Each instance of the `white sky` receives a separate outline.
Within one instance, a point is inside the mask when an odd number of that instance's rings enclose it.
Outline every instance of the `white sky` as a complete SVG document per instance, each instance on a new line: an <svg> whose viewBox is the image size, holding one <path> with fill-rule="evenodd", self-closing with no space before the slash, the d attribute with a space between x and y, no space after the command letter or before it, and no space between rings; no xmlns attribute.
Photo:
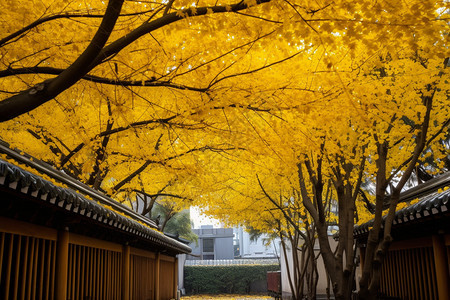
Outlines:
<svg viewBox="0 0 450 300"><path fill-rule="evenodd" d="M211 218L201 213L198 207L191 207L190 210L190 217L192 221L194 224L194 229L198 229L202 225L212 225L216 228L218 228L222 227L220 221L216 219Z"/></svg>

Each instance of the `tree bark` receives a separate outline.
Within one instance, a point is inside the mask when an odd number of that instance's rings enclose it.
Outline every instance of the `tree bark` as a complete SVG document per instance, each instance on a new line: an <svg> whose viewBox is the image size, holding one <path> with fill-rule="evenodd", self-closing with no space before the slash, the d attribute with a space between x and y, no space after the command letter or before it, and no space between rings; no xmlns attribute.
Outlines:
<svg viewBox="0 0 450 300"><path fill-rule="evenodd" d="M209 12L218 13L236 12L248 8L247 4L243 1L227 6L223 6L199 7L194 11L189 8L182 10L182 13L176 12L166 14L152 22L144 23L129 33L104 47L113 29L119 15L124 0L110 0L101 24L96 34L87 48L75 62L56 77L38 84L32 88L21 92L0 102L0 122L8 121L30 111L51 100L70 87L82 78L90 71L109 57L116 54L139 38L155 30L180 20L187 16L191 17L205 15ZM257 5L269 2L272 0L256 0Z"/></svg>
<svg viewBox="0 0 450 300"><path fill-rule="evenodd" d="M90 43L83 53L66 69L61 74L54 78L40 83L31 88L0 102L0 122L6 121L28 112L34 109L50 100L54 99L59 94L73 85L92 69L91 64L101 53L114 27L121 10L124 0L110 0L107 7L105 14L99 27L95 35Z"/></svg>

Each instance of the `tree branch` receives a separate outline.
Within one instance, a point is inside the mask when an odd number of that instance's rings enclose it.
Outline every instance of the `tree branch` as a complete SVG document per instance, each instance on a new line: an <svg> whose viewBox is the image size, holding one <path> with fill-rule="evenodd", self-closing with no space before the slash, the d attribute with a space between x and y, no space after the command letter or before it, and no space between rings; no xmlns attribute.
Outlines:
<svg viewBox="0 0 450 300"><path fill-rule="evenodd" d="M0 102L0 122L10 120L20 115L28 112L49 101L74 84L83 77L91 70L141 37L155 30L185 18L205 15L210 12L219 13L236 12L247 8L247 4L243 1L227 6L221 6L201 7L194 9L189 8L167 14L153 21L143 24L124 36L104 47L119 15L123 0L110 0L104 17L99 29L88 47L80 57L65 71L55 78L38 84L34 87L4 100ZM272 0L256 0L257 5L269 2Z"/></svg>
<svg viewBox="0 0 450 300"><path fill-rule="evenodd" d="M110 0L107 7L104 17L96 33L91 42L82 54L69 67L56 77L40 83L31 88L21 92L0 102L0 122L7 121L32 110L52 99L74 84L92 69L91 62L100 56L100 59L104 59L101 52L109 37L114 27L120 12L124 0Z"/></svg>
<svg viewBox="0 0 450 300"><path fill-rule="evenodd" d="M194 87L173 83L171 81L154 79L144 80L124 80L108 78L87 74L80 78L80 79L97 83L110 85L123 86L155 87L165 87L184 90L188 90L200 92L206 92L209 88L200 88ZM38 74L59 75L66 70L65 69L49 67L45 67L33 66L35 67L12 68L8 68L4 70L0 71L0 78L11 76L26 74Z"/></svg>

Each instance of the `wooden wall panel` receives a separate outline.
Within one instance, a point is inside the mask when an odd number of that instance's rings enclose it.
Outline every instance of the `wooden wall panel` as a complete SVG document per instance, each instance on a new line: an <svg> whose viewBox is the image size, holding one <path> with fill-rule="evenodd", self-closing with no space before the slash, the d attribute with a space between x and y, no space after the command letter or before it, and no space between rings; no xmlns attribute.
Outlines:
<svg viewBox="0 0 450 300"><path fill-rule="evenodd" d="M55 260L52 258L55 256L56 242L52 240L19 235L14 233L9 233L1 232L0 237L0 299L54 299Z"/></svg>
<svg viewBox="0 0 450 300"><path fill-rule="evenodd" d="M174 294L175 293L174 286L175 275L174 268L174 262L172 262L165 260L161 260L160 265L160 299L171 299L176 298Z"/></svg>
<svg viewBox="0 0 450 300"><path fill-rule="evenodd" d="M432 247L426 247L424 248L417 248L389 251L383 264L382 270L382 274L380 291L386 296L393 297L397 297L401 299L416 299L420 300L431 299L429 300L437 299L437 288L433 249Z"/></svg>
<svg viewBox="0 0 450 300"><path fill-rule="evenodd" d="M151 255L144 256L136 255L131 255L130 262L130 291L131 295L130 299L143 300L154 299L155 286L154 283L154 277L155 259L148 256L153 256ZM132 253L136 253L136 251L132 251Z"/></svg>
<svg viewBox="0 0 450 300"><path fill-rule="evenodd" d="M67 297L68 300L83 299L121 299L122 266L121 262L123 253L114 251L74 244L69 244L69 259Z"/></svg>
<svg viewBox="0 0 450 300"><path fill-rule="evenodd" d="M177 263L176 258L141 249L134 248L79 235L66 231L59 233L55 230L18 221L0 218L0 299L35 299L52 300L58 297L69 300L88 299L123 299L124 285L127 281L129 299L138 300L168 300L176 297L177 278ZM124 266L124 258L126 254L130 257L128 271ZM61 255L62 250L59 248L62 244L66 245L65 255ZM58 272L64 272L67 276L65 280L57 280L66 276L60 276ZM63 259L66 267L62 268L57 261Z"/></svg>

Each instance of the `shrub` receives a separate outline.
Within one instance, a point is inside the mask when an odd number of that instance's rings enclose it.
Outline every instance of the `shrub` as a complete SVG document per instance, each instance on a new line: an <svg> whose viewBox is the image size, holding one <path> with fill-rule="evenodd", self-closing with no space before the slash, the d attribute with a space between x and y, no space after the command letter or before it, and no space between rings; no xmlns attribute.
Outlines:
<svg viewBox="0 0 450 300"><path fill-rule="evenodd" d="M266 282L267 271L276 271L280 269L279 265L236 265L222 266L185 266L184 270L185 274L185 289L188 294L241 294L245 293L247 294L251 292L250 288L252 283L259 281Z"/></svg>

